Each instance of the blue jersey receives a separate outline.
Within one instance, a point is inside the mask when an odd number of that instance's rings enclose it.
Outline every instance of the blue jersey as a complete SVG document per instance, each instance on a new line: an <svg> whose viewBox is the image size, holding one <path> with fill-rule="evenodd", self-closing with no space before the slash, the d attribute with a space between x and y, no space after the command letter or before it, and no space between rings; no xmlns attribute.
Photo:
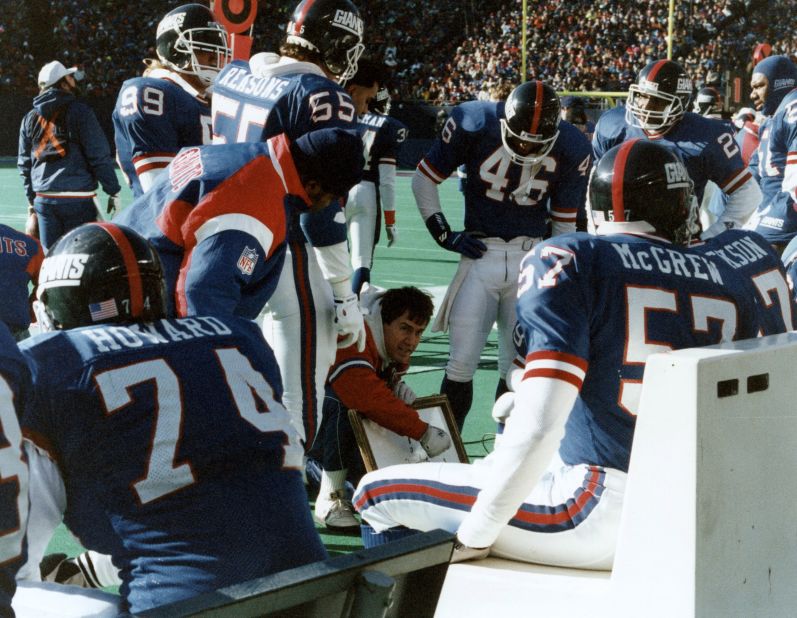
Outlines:
<svg viewBox="0 0 797 618"><path fill-rule="evenodd" d="M797 156L797 88L784 97L774 114L763 123L760 130L759 161L760 186L762 193L762 201L756 214L759 219L756 230L771 242L786 243L797 234Z"/></svg>
<svg viewBox="0 0 797 618"><path fill-rule="evenodd" d="M29 300L29 283L37 280L43 257L43 250L39 241L6 225L0 224L0 278L3 282L3 293L0 297L0 321L4 322L14 334L29 328L31 320L31 312Z"/></svg>
<svg viewBox="0 0 797 618"><path fill-rule="evenodd" d="M355 109L350 96L340 85L325 77L314 64L292 61L285 64L276 63L270 67L274 71L262 77L253 74L247 61L238 60L226 65L213 83L213 143L260 142L283 132L292 141L312 130L331 127L356 128ZM346 240L346 225L340 206L336 201L319 213L303 213L301 228L295 220L289 230L290 240L304 242L303 230L314 246L332 245Z"/></svg>
<svg viewBox="0 0 797 618"><path fill-rule="evenodd" d="M386 115L369 112L359 119L359 131L362 136L364 144L364 155L365 163L363 173L363 181L369 181L379 188L379 165L384 164L396 166L398 149L408 136L407 126L396 119Z"/></svg>
<svg viewBox="0 0 797 618"><path fill-rule="evenodd" d="M563 231L574 231L577 218L585 219L584 209L588 176L591 163L590 145L583 133L565 120L559 124L560 133L550 153L537 165L520 165L512 163L502 143L500 121L504 114L504 102L473 101L460 104L454 108L439 137L417 167L419 171L439 185L463 163L467 177L464 185L466 230L508 240L519 236L544 237L549 219L555 224L565 224Z"/></svg>
<svg viewBox="0 0 797 618"><path fill-rule="evenodd" d="M309 202L290 154L288 142L283 135L265 142L200 146L183 150L148 192L115 217L114 222L133 228L152 243L161 256L170 304L170 315L237 315L251 319L257 317L276 287L284 260L287 213L295 209L306 209Z"/></svg>
<svg viewBox="0 0 797 618"><path fill-rule="evenodd" d="M560 456L567 464L588 463L627 471L646 358L652 353L754 337L760 333L783 332L783 328L770 330L762 318L757 298L752 293L747 270L712 254L677 246L648 234L595 236L578 233L558 237L535 247L522 262L517 312L520 340L525 347L525 377L547 377L563 380L580 388L580 395L567 421L565 436L560 446ZM764 263L772 257L747 233L740 233L730 241L741 240L752 261L756 257Z"/></svg>
<svg viewBox="0 0 797 618"><path fill-rule="evenodd" d="M144 193L137 175L147 171L165 168L181 148L211 143L211 118L209 105L194 89L175 73L159 68L146 77L139 77L128 80L123 83L112 114L118 162L136 198Z"/></svg>
<svg viewBox="0 0 797 618"><path fill-rule="evenodd" d="M276 360L255 323L237 318L196 317L143 323L93 326L35 336L19 346L32 371L35 399L24 418L25 431L55 460L66 488L65 522L87 548L111 554L123 581L119 592L130 602L132 613L322 558L326 555L310 520L300 473L302 448L281 401L281 382Z"/></svg>
<svg viewBox="0 0 797 618"><path fill-rule="evenodd" d="M596 161L612 147L632 138L647 139L666 147L677 154L683 161L694 184L696 198L701 202L707 181L711 180L725 193L730 195L749 180L751 176L732 133L722 121L705 117L691 112L685 112L680 121L662 135L650 135L641 128L629 125L625 120L626 108L616 106L600 117L594 133L592 144Z"/></svg>
<svg viewBox="0 0 797 618"><path fill-rule="evenodd" d="M8 328L0 321L0 616L12 615L11 600L16 589L15 580L16 573L25 561L27 556L25 537L28 512L28 468L22 452L22 435L18 418L22 414L25 403L31 395L30 372Z"/></svg>

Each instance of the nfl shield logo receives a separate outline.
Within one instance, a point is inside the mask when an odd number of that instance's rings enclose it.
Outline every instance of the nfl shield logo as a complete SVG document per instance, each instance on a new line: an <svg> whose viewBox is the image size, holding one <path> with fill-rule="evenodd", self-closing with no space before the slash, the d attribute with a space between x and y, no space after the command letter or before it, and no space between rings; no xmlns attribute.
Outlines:
<svg viewBox="0 0 797 618"><path fill-rule="evenodd" d="M258 260L258 254L256 250L246 246L238 260L237 265L238 269L245 275L251 275Z"/></svg>

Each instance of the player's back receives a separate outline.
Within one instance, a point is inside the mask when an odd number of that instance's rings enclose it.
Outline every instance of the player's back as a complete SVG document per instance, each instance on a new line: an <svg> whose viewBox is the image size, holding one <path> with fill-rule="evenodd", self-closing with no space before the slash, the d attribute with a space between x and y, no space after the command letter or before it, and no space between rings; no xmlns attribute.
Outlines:
<svg viewBox="0 0 797 618"><path fill-rule="evenodd" d="M43 258L43 249L35 239L9 226L0 224L0 277L3 282L4 293L0 299L0 318L14 333L26 329L30 324L30 309L28 289L29 282L37 277Z"/></svg>
<svg viewBox="0 0 797 618"><path fill-rule="evenodd" d="M214 83L213 106L213 123L214 141L218 143L245 142L258 142L284 132L291 141L314 129L339 126L346 128L355 128L355 110L350 98L343 88L318 72L308 72L313 66L303 62L292 62L285 65L268 65L257 74L253 73L248 62L235 60L224 68Z"/></svg>
<svg viewBox="0 0 797 618"><path fill-rule="evenodd" d="M583 234L568 234L539 245L524 259L517 315L525 334L529 355L554 352L570 359L583 381L580 398L569 419L561 453L565 463L589 463L627 470L646 357L650 354L689 347L697 347L757 336L760 325L756 307L741 274L719 260L647 235L620 234L596 237Z"/></svg>
<svg viewBox="0 0 797 618"><path fill-rule="evenodd" d="M140 173L166 167L177 152L183 147L200 145L211 142L210 109L206 103L173 80L180 78L169 71L160 70L153 73L162 77L146 76L129 79L123 83L112 114L118 162L129 182L136 197L143 193L138 177Z"/></svg>
<svg viewBox="0 0 797 618"><path fill-rule="evenodd" d="M116 563L122 567L123 595L129 593L134 611L184 596L186 590L202 591L269 573L283 559L268 540L277 520L275 509L280 500L306 499L297 469L302 460L298 439L279 400L281 391L278 369L272 353L254 322L232 318L199 317L163 320L150 324L104 325L45 334L26 342L22 349L34 371L37 405L26 423L32 431L47 438L62 471L67 491L66 522L88 548L114 549ZM297 537L293 529L279 529L279 534L297 548L310 547L318 539ZM122 541L101 537L113 533Z"/></svg>

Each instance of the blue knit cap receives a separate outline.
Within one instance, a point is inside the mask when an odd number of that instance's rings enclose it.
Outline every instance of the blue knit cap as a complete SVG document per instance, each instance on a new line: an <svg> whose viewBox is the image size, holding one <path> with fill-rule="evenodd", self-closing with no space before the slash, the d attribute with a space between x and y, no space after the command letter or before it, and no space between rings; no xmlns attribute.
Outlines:
<svg viewBox="0 0 797 618"><path fill-rule="evenodd" d="M345 196L351 188L362 180L364 162L363 151L363 143L356 131L339 128L325 128L309 132L296 139L291 145L291 151L295 164L303 183L312 180L318 181L324 190L337 196Z"/></svg>
<svg viewBox="0 0 797 618"><path fill-rule="evenodd" d="M766 57L756 65L752 73L760 73L767 77L769 84L768 94L761 111L766 116L772 116L787 93L797 86L797 66L786 56L780 55Z"/></svg>

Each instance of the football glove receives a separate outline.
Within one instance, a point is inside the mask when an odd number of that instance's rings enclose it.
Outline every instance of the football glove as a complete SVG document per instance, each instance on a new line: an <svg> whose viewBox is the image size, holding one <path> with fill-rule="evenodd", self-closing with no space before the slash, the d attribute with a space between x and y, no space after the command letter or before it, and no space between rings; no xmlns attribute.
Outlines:
<svg viewBox="0 0 797 618"><path fill-rule="evenodd" d="M396 397L400 399L409 405L413 404L417 397L411 388L404 381L399 381L395 386L393 391Z"/></svg>
<svg viewBox="0 0 797 618"><path fill-rule="evenodd" d="M431 425L429 425L427 429L419 441L424 450L430 458L434 457L446 451L449 447L451 443L451 438L445 430Z"/></svg>
<svg viewBox="0 0 797 618"><path fill-rule="evenodd" d="M106 212L109 215L113 215L118 209L120 205L120 198L118 194L114 195L109 195L107 203Z"/></svg>
<svg viewBox="0 0 797 618"><path fill-rule="evenodd" d="M337 345L338 349L348 347L356 343L358 352L362 352L365 348L366 340L366 334L363 316L358 303L358 298L356 294L352 294L343 298L334 298L335 316L335 323L339 339Z"/></svg>
<svg viewBox="0 0 797 618"><path fill-rule="evenodd" d="M385 225L385 229L387 238L387 246L390 247L398 240L398 229L396 224L389 224Z"/></svg>
<svg viewBox="0 0 797 618"><path fill-rule="evenodd" d="M452 232L443 213L439 212L429 217L425 222L427 227L435 240L440 246L448 250L459 253L466 257L473 259L479 259L487 249L486 245L480 240L467 231Z"/></svg>

